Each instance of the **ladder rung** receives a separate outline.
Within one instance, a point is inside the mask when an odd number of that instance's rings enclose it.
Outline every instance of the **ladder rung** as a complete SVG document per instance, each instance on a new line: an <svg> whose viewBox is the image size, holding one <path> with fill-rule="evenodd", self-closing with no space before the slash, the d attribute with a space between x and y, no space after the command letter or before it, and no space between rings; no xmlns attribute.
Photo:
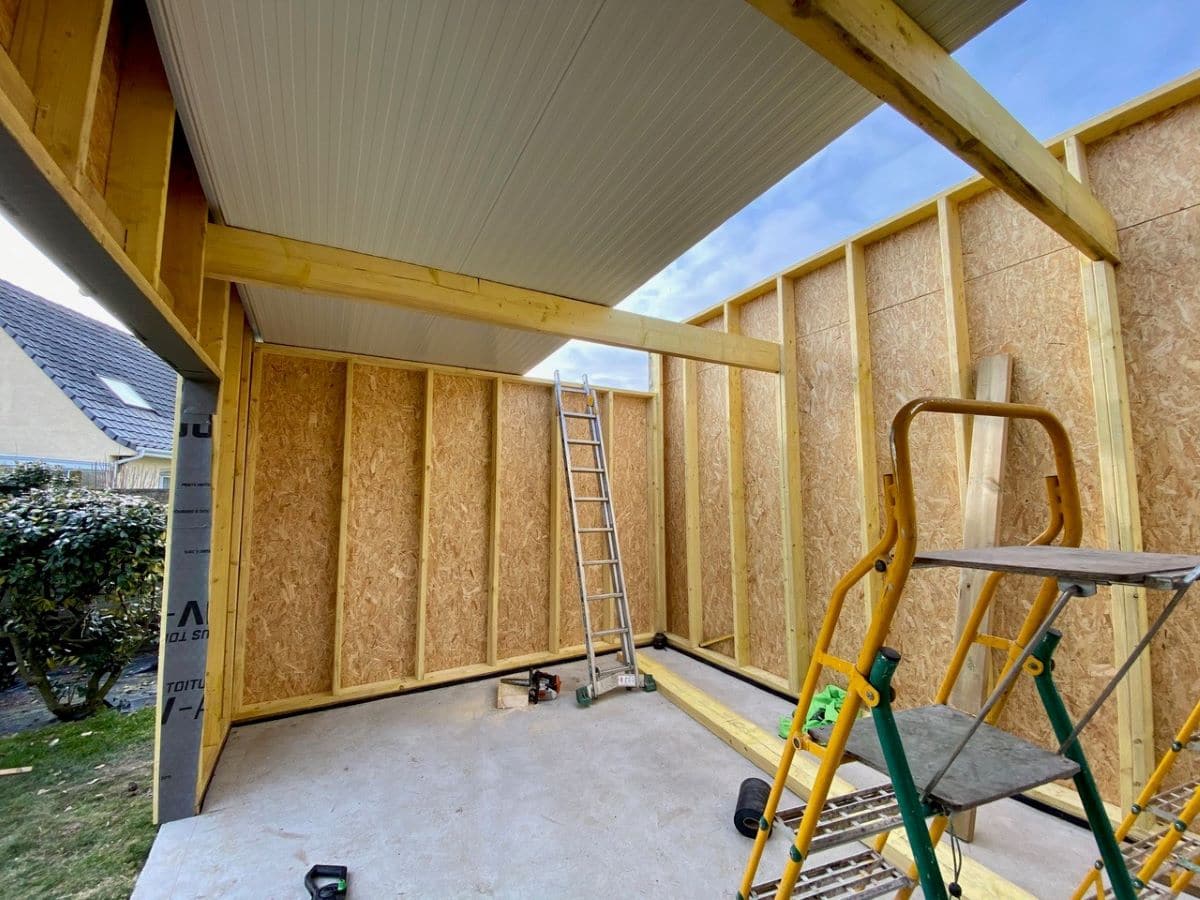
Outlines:
<svg viewBox="0 0 1200 900"><path fill-rule="evenodd" d="M599 446L600 442L591 440L568 439L566 443L574 445L584 445Z"/></svg>
<svg viewBox="0 0 1200 900"><path fill-rule="evenodd" d="M615 559L605 559L601 560L586 560L582 561L582 565L608 565L615 564L619 561Z"/></svg>
<svg viewBox="0 0 1200 900"><path fill-rule="evenodd" d="M600 600L617 598L624 595L620 592L611 592L609 593L605 593L593 595L588 595L586 598L587 601L598 601Z"/></svg>
<svg viewBox="0 0 1200 900"><path fill-rule="evenodd" d="M809 847L809 854L895 829L904 825L893 787L889 784L865 789L829 798L820 812L816 830ZM793 830L798 828L807 806L803 805L779 811L775 820Z"/></svg>
<svg viewBox="0 0 1200 900"><path fill-rule="evenodd" d="M563 411L562 414L564 417L588 419L595 419L597 415L589 413L579 413L567 411Z"/></svg>
<svg viewBox="0 0 1200 900"><path fill-rule="evenodd" d="M572 467L570 471L577 473L603 473L605 469L593 467Z"/></svg>
<svg viewBox="0 0 1200 900"><path fill-rule="evenodd" d="M872 898L890 894L913 885L912 881L901 871L873 850L867 848L861 852L802 871L790 896L794 898L842 898L847 897ZM778 879L752 887L749 900L764 900L775 896L779 883Z"/></svg>
<svg viewBox="0 0 1200 900"><path fill-rule="evenodd" d="M596 669L596 678L604 678L616 674L624 673L632 671L632 666L627 664L611 667L607 669Z"/></svg>
<svg viewBox="0 0 1200 900"><path fill-rule="evenodd" d="M1193 780L1158 794L1147 804L1147 810L1162 819L1173 820L1177 818L1187 803L1200 787L1200 780Z"/></svg>
<svg viewBox="0 0 1200 900"><path fill-rule="evenodd" d="M617 627L613 628L592 631L592 638L605 636L613 634L618 634L626 632L627 629L623 627Z"/></svg>
<svg viewBox="0 0 1200 900"><path fill-rule="evenodd" d="M577 502L603 502L607 503L609 498L605 497L593 497L589 496L587 497L576 497L573 499Z"/></svg>
<svg viewBox="0 0 1200 900"><path fill-rule="evenodd" d="M612 527L590 527L588 528L579 528L578 533L600 533L613 531Z"/></svg>

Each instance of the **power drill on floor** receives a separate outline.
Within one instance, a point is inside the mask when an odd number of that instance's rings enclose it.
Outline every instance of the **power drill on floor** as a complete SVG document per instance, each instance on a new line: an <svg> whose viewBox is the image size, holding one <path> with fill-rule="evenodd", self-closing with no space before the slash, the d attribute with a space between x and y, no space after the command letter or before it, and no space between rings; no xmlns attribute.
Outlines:
<svg viewBox="0 0 1200 900"><path fill-rule="evenodd" d="M529 702L534 705L541 701L554 700L561 691L561 680L559 676L538 670L531 670L527 678L503 678L501 682L518 686L525 686L529 688Z"/></svg>

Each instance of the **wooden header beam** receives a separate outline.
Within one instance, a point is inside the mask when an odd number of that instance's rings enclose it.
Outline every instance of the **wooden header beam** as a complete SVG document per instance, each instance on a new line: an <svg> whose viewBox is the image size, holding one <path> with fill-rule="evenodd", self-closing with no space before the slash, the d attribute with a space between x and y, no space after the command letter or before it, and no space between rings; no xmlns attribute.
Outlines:
<svg viewBox="0 0 1200 900"><path fill-rule="evenodd" d="M1110 214L1078 180L930 36L892 0L746 0L883 101L892 106L999 187L1091 259L1119 262L1116 226Z"/></svg>
<svg viewBox="0 0 1200 900"><path fill-rule="evenodd" d="M206 235L205 274L209 278L375 301L402 308L558 336L771 372L780 371L779 344L737 335L731 335L550 294L404 262L242 229L210 224Z"/></svg>

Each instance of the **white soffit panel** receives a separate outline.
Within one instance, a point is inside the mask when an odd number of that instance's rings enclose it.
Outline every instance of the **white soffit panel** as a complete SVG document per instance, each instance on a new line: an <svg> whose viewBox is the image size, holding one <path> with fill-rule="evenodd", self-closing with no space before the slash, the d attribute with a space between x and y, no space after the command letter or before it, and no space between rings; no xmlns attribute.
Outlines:
<svg viewBox="0 0 1200 900"><path fill-rule="evenodd" d="M353 0L292 0L208 0L202 4L149 0L177 103L209 197L229 224L438 267L612 306L875 107L878 101L741 0ZM256 287L243 289L262 337L269 341L519 372L526 370L563 343L557 338L336 299ZM900 4L944 46L954 49L1016 4L1014 0L909 0Z"/></svg>

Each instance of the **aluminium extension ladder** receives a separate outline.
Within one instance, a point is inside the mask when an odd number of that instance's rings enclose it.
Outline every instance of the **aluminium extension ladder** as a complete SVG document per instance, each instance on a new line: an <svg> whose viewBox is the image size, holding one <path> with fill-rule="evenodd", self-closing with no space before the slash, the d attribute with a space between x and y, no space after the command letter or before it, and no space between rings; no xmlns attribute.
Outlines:
<svg viewBox="0 0 1200 900"><path fill-rule="evenodd" d="M1190 875L1198 851L1183 834L1200 808L1200 793L1188 784L1171 796L1165 813L1175 819L1138 857L1136 844L1121 851L1078 736L1200 575L1200 557L1079 549L1083 521L1069 437L1059 420L1045 409L1028 405L945 398L920 398L903 406L893 421L891 437L893 474L884 476L885 526L883 537L837 582L830 600L737 897L742 900L895 896L908 899L919 882L926 900L940 900L960 894L960 886L945 883L933 848L950 825L952 815L1065 777L1073 779L1102 859L1099 868L1109 879L1104 897L1132 900L1139 894L1168 895ZM911 422L920 413L996 416L1037 422L1049 436L1056 472L1047 478L1047 525L1027 546L919 552L909 439ZM894 711L891 681L901 655L884 645L912 568L944 566L990 571L963 630L932 705ZM1110 583L1175 592L1090 708L1074 722L1054 682L1052 656L1062 636L1052 624L1068 605ZM1058 744L1053 752L995 727L1019 675L1030 674ZM830 650L846 594L874 570L883 574L883 589L856 657L840 658ZM1042 584L1014 638L981 632L981 624L1006 572L1039 576ZM974 717L949 706L950 695L974 644L1002 652L1006 659L995 688ZM849 682L846 697L835 723L806 733L802 726L814 692L832 671ZM821 760L805 805L780 811L779 803L796 751L813 752ZM794 832L781 877L755 885L754 880L774 823ZM891 777L888 785L833 795L836 769L854 759ZM882 855L890 832L903 827L913 862L906 873ZM1169 888L1145 881L1171 852L1181 873ZM812 854L844 845L854 847L850 855L828 862L810 860ZM1085 885L1104 887L1095 875Z"/></svg>
<svg viewBox="0 0 1200 900"><path fill-rule="evenodd" d="M578 704L585 707L604 693L617 688L656 690L653 676L639 673L606 456L603 442L598 399L585 374L581 387L564 386L555 370L555 398L561 439L582 609L582 620L590 680L576 690ZM619 652L616 661L602 668L596 657L596 640L617 637ZM594 628L594 622L602 619L607 605L615 609L615 622ZM564 397L581 396L582 402L578 408L570 408ZM598 543L602 545L601 556L586 558L584 551L594 549ZM586 423L586 430L572 429L572 425ZM593 592L590 585L600 584L600 590ZM583 485L577 485L576 476L582 477Z"/></svg>

